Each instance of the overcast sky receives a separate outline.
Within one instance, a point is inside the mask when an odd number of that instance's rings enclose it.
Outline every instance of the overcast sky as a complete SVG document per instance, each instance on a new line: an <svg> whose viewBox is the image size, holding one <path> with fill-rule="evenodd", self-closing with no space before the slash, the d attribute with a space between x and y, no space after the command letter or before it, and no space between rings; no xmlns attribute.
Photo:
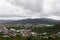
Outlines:
<svg viewBox="0 0 60 40"><path fill-rule="evenodd" d="M49 18L53 19L60 20L60 0L0 0L0 19L6 19L4 20L8 19L13 20L11 19L15 20L29 18Z"/></svg>

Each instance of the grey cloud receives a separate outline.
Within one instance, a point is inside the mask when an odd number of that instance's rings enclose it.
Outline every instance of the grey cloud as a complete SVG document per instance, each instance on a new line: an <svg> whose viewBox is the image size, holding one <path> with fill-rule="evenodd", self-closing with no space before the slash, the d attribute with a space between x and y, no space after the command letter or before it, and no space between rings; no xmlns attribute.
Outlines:
<svg viewBox="0 0 60 40"><path fill-rule="evenodd" d="M60 7L59 6L60 6L60 0L49 0L49 1L46 0L9 0L11 4L11 3L21 7L24 7L25 9L28 9L31 10L32 12L29 12L28 11L25 14L27 14L25 15L26 17L27 15L31 17L31 16L48 17L48 16L52 16L53 15L53 16L60 16L60 9L59 9ZM50 5L45 5L48 6L49 10L48 9L46 13L44 12L43 6L44 6L44 1L46 2L47 1L48 4ZM49 8L50 6L52 9ZM50 2L49 4L48 2ZM50 11L49 13L48 11ZM50 1L51 1L51 2ZM53 3L52 2L53 2ZM45 9L46 10L46 9Z"/></svg>
<svg viewBox="0 0 60 40"><path fill-rule="evenodd" d="M0 5L0 17L20 17L20 18L26 18L29 17L29 18L33 18L33 17L49 17L49 16L60 16L60 0L6 0L4 1L6 4L4 4L4 6L1 7L1 5ZM46 4L44 4L46 1L48 2ZM44 7L45 7L45 10ZM47 11L45 12L45 11ZM6 2L5 1L6 1ZM8 5L7 5L8 4Z"/></svg>
<svg viewBox="0 0 60 40"><path fill-rule="evenodd" d="M16 5L24 7L25 9L29 9L35 12L41 12L42 11L43 1L45 0L12 0L11 3L16 4Z"/></svg>

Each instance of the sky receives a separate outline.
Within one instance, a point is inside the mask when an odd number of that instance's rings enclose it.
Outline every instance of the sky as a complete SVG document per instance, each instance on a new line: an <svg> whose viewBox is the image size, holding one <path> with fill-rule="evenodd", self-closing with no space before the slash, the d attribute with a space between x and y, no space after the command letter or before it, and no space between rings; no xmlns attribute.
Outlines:
<svg viewBox="0 0 60 40"><path fill-rule="evenodd" d="M0 0L0 19L9 20L16 20L30 18L49 18L53 19L60 20L60 0Z"/></svg>

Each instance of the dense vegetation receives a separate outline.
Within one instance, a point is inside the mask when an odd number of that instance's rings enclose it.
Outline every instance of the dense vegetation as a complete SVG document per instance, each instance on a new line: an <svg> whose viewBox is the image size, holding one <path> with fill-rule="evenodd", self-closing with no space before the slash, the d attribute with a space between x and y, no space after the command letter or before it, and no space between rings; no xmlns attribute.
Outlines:
<svg viewBox="0 0 60 40"><path fill-rule="evenodd" d="M16 35L16 36L4 37L0 37L0 40L60 40L60 38L59 37L53 38L41 38L37 36L37 37L30 36L25 38L26 37L19 36L21 35Z"/></svg>
<svg viewBox="0 0 60 40"><path fill-rule="evenodd" d="M60 32L60 26L56 25L48 27L33 27L35 28L31 30L33 31L43 33L44 32L51 33L55 33Z"/></svg>

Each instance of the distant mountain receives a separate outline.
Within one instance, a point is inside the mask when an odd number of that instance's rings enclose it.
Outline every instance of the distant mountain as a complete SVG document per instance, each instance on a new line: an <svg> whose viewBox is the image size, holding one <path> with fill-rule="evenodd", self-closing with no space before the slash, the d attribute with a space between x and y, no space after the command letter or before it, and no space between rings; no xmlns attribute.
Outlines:
<svg viewBox="0 0 60 40"><path fill-rule="evenodd" d="M0 23L12 22L15 20L0 20Z"/></svg>
<svg viewBox="0 0 60 40"><path fill-rule="evenodd" d="M36 19L27 19L19 20L12 22L6 22L8 23L19 24L28 24L26 23L33 24L56 24L60 23L60 20L56 20L45 18L38 18Z"/></svg>

